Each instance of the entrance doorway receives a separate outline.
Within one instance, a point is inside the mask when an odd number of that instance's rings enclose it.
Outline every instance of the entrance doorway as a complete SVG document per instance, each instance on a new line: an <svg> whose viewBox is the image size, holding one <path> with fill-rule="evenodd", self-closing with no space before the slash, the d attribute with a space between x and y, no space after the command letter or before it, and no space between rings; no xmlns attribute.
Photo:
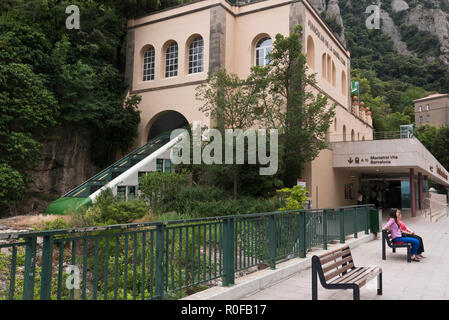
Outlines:
<svg viewBox="0 0 449 320"><path fill-rule="evenodd" d="M189 124L187 120L181 113L174 111L169 110L162 113L156 116L155 115L155 120L153 120L148 134L147 141L149 141L161 134L166 132L170 132L175 129L182 128L186 127Z"/></svg>
<svg viewBox="0 0 449 320"><path fill-rule="evenodd" d="M377 208L381 208L385 209L390 208L410 208L410 201L404 201L410 198L410 191L405 190L404 186L404 182L408 183L408 181L403 181L402 179L378 179L375 178L371 179L361 179L361 190L365 199L364 203L370 204L374 204Z"/></svg>

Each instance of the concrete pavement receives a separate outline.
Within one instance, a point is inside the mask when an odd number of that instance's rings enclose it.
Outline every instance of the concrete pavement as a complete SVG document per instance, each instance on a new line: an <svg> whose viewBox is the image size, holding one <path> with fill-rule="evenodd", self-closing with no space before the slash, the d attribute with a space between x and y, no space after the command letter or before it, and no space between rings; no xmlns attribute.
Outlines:
<svg viewBox="0 0 449 320"><path fill-rule="evenodd" d="M360 289L360 300L449 300L449 217L444 217L437 222L432 222L423 215L413 218L403 212L403 219L407 226L423 238L425 251L423 254L426 258L418 262L407 263L406 256L406 249L396 249L396 253L392 253L391 248L387 247L387 260L382 260L381 253L381 234L379 233L377 239L370 241L352 249L351 250L355 266L379 265L383 271L383 295L378 297L376 287L376 278ZM256 293L246 296L241 300L311 300L311 269L307 268L275 284ZM353 300L352 290L331 290L323 289L318 281L318 300ZM386 223L387 216L383 215L382 226ZM312 251L307 254L311 256L316 254Z"/></svg>

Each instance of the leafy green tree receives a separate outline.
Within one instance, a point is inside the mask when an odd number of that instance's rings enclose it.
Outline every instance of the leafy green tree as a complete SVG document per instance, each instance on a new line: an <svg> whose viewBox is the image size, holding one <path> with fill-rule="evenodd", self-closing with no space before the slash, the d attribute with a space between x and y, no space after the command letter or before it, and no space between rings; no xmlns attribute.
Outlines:
<svg viewBox="0 0 449 320"><path fill-rule="evenodd" d="M44 78L40 75L35 74L30 66L25 64L11 63L7 65L0 65L0 156L2 167L2 179L0 179L0 189L4 189L0 194L0 213L12 208L12 204L15 204L22 199L26 185L30 180L26 171L34 167L40 160L41 143L37 139L42 138L47 130L54 125L58 110L56 99L46 87Z"/></svg>
<svg viewBox="0 0 449 320"><path fill-rule="evenodd" d="M400 126L403 125L411 124L411 120L409 115L399 112L395 112L388 117L387 122L387 131L398 131L400 130Z"/></svg>
<svg viewBox="0 0 449 320"><path fill-rule="evenodd" d="M222 155L225 155L225 130L229 129L246 131L254 126L256 121L260 116L257 109L258 103L257 86L248 79L239 79L236 74L230 74L225 70L220 70L213 75L210 75L207 82L197 87L196 94L196 98L204 102L199 111L203 112L215 122L214 127L221 132L221 137ZM238 186L242 169L242 165L236 163L236 137L233 137L233 164L216 164L213 166L204 166L203 169L206 169L215 179L219 177L226 179L222 182L227 182L226 176L232 177L234 199L238 197ZM244 153L248 151L248 145L245 141ZM255 164L254 169L259 168Z"/></svg>
<svg viewBox="0 0 449 320"><path fill-rule="evenodd" d="M256 83L261 83L257 86L262 93L258 95L261 108L269 118L277 119L273 125L281 130L280 153L282 157L282 179L285 186L291 186L295 184L302 171L304 164L314 159L322 149L326 148L326 133L335 114L335 106L328 107L327 97L319 93L315 96L310 89L316 82L315 74L309 74L305 56L302 52L302 28L299 24L288 37L277 34L274 42L272 51L269 55L270 63L266 67L253 68L251 79Z"/></svg>

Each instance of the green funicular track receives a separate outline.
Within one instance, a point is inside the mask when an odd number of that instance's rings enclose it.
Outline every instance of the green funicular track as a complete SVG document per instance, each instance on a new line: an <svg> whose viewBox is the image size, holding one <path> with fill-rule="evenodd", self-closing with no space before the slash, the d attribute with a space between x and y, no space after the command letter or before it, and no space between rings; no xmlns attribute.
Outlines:
<svg viewBox="0 0 449 320"><path fill-rule="evenodd" d="M92 194L139 163L146 158L170 142L170 133L168 132L162 134L151 140L145 145L139 148L111 165L72 190L68 192L58 199L51 203L47 208L45 214L68 214L82 207L89 207L92 203Z"/></svg>

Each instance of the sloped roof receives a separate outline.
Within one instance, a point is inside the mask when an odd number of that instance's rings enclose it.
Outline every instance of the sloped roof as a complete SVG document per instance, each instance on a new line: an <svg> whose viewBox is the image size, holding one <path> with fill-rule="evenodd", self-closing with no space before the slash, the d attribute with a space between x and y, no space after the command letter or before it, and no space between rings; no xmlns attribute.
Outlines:
<svg viewBox="0 0 449 320"><path fill-rule="evenodd" d="M443 97L449 97L449 94L445 94L435 93L436 94L432 94L428 96L415 100L412 101L415 102L419 102L421 101L435 99Z"/></svg>

